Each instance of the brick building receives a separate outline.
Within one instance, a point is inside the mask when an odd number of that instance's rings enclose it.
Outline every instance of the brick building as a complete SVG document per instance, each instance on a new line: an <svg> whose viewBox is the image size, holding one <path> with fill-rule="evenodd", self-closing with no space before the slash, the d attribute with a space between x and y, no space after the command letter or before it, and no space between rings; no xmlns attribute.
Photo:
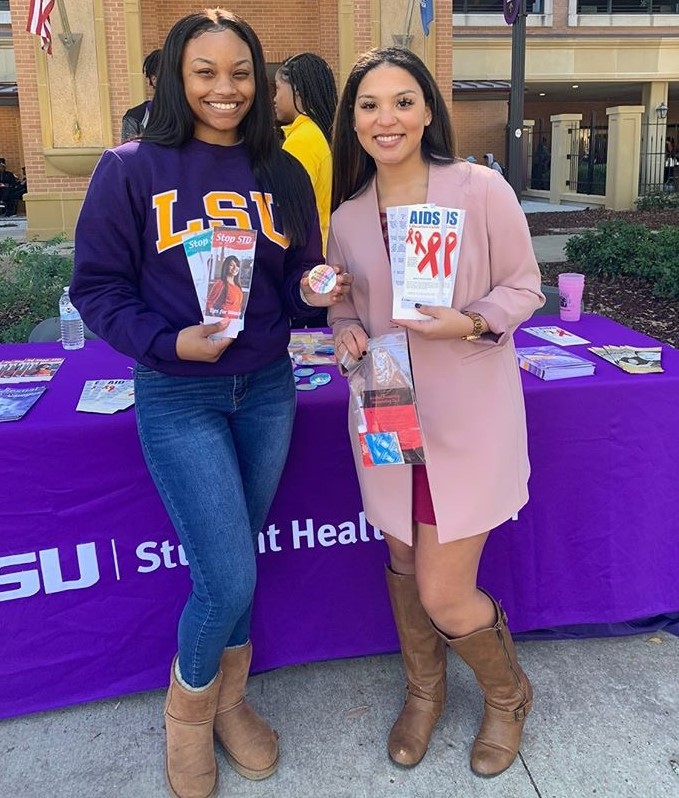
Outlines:
<svg viewBox="0 0 679 798"><path fill-rule="evenodd" d="M39 38L25 32L29 0L0 1L0 153L14 172L27 167L29 193L25 196L30 235L44 238L62 232L71 235L92 169L104 148L118 144L123 111L144 99L146 89L141 70L144 55L161 44L174 20L205 5L184 0L68 0L56 5L51 17L54 44L51 58L39 49ZM357 54L372 46L404 41L427 62L451 103L460 156L494 151L501 160L506 157L507 104L511 71L511 29L503 22L501 0L435 0L435 20L428 38L421 34L418 0L242 0L220 3L245 17L259 34L271 69L292 53L309 50L319 53L331 64L341 85ZM670 108L663 131L679 124L679 5L660 0L534 0L527 21L525 118L534 121L535 147L549 127L551 115L574 112L606 119L606 108L613 105L644 105L647 120L653 120L657 107Z"/></svg>

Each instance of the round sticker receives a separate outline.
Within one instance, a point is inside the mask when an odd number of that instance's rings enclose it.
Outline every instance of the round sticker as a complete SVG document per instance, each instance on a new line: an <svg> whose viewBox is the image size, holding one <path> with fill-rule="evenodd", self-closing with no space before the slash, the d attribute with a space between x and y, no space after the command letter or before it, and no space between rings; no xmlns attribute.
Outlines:
<svg viewBox="0 0 679 798"><path fill-rule="evenodd" d="M320 264L311 269L308 276L309 284L311 288L315 293L326 294L332 291L336 284L337 280L337 276L334 269L330 265L324 264Z"/></svg>
<svg viewBox="0 0 679 798"><path fill-rule="evenodd" d="M310 384L321 386L327 384L331 381L331 375L327 373L318 373L310 376L309 380Z"/></svg>
<svg viewBox="0 0 679 798"><path fill-rule="evenodd" d="M318 385L308 382L310 383L300 383L295 386L297 391L311 391L317 389Z"/></svg>
<svg viewBox="0 0 679 798"><path fill-rule="evenodd" d="M309 377L315 373L315 369L310 367L300 367L302 368L297 368L293 370L293 375L297 377Z"/></svg>

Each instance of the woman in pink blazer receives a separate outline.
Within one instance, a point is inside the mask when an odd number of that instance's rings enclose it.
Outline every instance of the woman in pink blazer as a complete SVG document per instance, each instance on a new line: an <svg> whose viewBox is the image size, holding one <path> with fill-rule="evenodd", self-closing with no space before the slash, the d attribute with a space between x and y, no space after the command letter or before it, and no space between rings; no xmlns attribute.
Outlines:
<svg viewBox="0 0 679 798"><path fill-rule="evenodd" d="M406 328L427 464L363 468L355 429L350 429L365 511L369 521L384 531L390 554L387 582L401 645L408 686L405 704L389 735L388 750L393 761L409 767L421 761L446 700L446 645L455 650L473 670L484 695L484 717L471 752L471 767L478 775L494 776L510 766L518 752L524 720L532 705L531 684L519 664L503 610L496 600L476 586L478 565L489 531L511 517L526 503L529 472L524 404L512 335L514 329L544 303L540 277L525 217L509 184L493 171L455 158L452 128L442 96L426 66L409 50L394 47L370 51L360 58L350 74L338 108L334 143L333 208L326 260L353 274L352 295L329 311L338 357L364 355L368 338ZM421 307L426 320L393 322L391 278L385 220L386 207L426 203L466 210L452 307Z"/></svg>

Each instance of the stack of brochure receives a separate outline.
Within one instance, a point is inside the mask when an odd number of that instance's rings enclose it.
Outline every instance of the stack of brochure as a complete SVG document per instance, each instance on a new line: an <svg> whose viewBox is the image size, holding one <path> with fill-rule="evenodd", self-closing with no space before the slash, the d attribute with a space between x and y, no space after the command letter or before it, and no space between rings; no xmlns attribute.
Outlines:
<svg viewBox="0 0 679 798"><path fill-rule="evenodd" d="M636 347L625 345L604 345L600 347L588 347L590 351L617 366L626 372L635 374L646 373L660 373L664 371L661 364L661 357L662 347Z"/></svg>
<svg viewBox="0 0 679 798"><path fill-rule="evenodd" d="M245 327L244 318L251 286L255 256L257 231L226 227L217 227L204 231L186 235L182 241L204 322L208 324L226 321L227 325L223 331L209 336L214 339L225 338L235 338Z"/></svg>
<svg viewBox="0 0 679 798"><path fill-rule="evenodd" d="M76 407L76 411L106 414L112 414L120 410L126 409L134 404L134 380L118 379L87 380Z"/></svg>
<svg viewBox="0 0 679 798"><path fill-rule="evenodd" d="M537 327L523 327L522 331L559 345L564 346L577 345L591 343L587 340L577 335L558 326L541 326Z"/></svg>
<svg viewBox="0 0 679 798"><path fill-rule="evenodd" d="M596 369L594 363L569 351L564 350L557 346L517 347L517 356L520 367L545 380L552 380L592 375Z"/></svg>
<svg viewBox="0 0 679 798"><path fill-rule="evenodd" d="M333 335L322 331L292 331L288 349L291 359L298 365L306 366L325 365L336 365Z"/></svg>
<svg viewBox="0 0 679 798"><path fill-rule="evenodd" d="M465 213L463 209L446 208L430 204L395 206L386 208L393 295L392 314L394 319L407 319L430 320L429 316L420 313L414 305L451 306L458 265Z"/></svg>
<svg viewBox="0 0 679 798"><path fill-rule="evenodd" d="M54 375L63 362L65 358L32 358L19 360L6 360L0 361L0 383L19 383L51 380Z"/></svg>
<svg viewBox="0 0 679 798"><path fill-rule="evenodd" d="M16 388L12 387L0 388L0 422L19 420L24 416L46 390L45 386L36 386L32 387L22 387Z"/></svg>

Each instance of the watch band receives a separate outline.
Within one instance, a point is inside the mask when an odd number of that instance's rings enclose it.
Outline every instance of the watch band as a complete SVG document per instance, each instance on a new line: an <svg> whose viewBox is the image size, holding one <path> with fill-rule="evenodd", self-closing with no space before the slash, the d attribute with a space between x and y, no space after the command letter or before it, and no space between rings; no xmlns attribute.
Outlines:
<svg viewBox="0 0 679 798"><path fill-rule="evenodd" d="M472 332L468 335L462 336L462 340L476 340L480 338L483 333L484 327L484 319L480 314L470 311L462 311L462 314L467 316L472 320L473 324Z"/></svg>

